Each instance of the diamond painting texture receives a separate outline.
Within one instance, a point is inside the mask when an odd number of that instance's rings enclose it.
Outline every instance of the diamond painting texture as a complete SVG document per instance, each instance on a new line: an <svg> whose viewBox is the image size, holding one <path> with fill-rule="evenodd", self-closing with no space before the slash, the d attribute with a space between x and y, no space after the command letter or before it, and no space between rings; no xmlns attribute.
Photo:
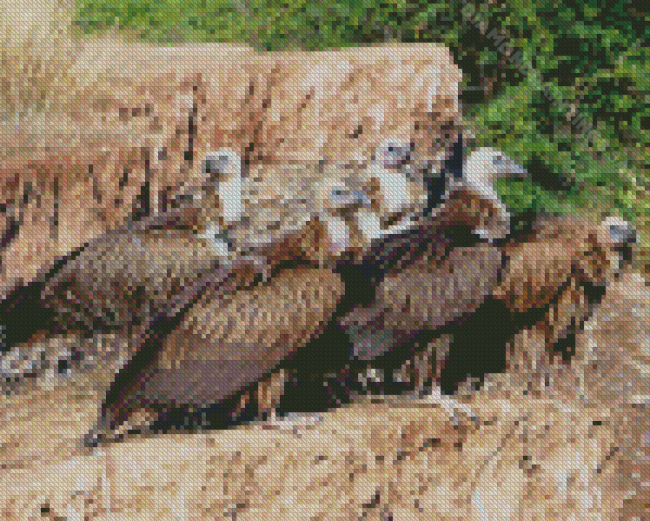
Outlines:
<svg viewBox="0 0 650 521"><path fill-rule="evenodd" d="M239 16L246 13L247 45L226 43L149 44L127 37L128 29L82 39L68 34L73 7L69 1L48 0L37 8L2 0L0 320L2 351L0 358L0 511L5 518L102 519L272 519L289 514L299 519L644 519L650 515L647 363L650 356L650 289L637 264L639 225L614 213L556 215L518 212L511 196L500 197L499 185L541 185L538 169L494 147L480 146L463 103L463 61L443 43L394 43L315 51L261 51L249 1L215 8L235 34ZM387 3L395 19L368 22L368 35L402 22L406 42L412 15L435 4ZM457 7L459 23L485 33L477 14ZM268 13L276 40L301 38L282 31L284 21ZM108 3L100 12L124 13Z"/></svg>

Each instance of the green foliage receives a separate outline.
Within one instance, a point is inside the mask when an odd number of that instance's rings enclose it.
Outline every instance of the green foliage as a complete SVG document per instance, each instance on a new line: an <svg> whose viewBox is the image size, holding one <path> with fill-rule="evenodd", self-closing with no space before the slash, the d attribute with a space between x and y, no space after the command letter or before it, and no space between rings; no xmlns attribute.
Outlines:
<svg viewBox="0 0 650 521"><path fill-rule="evenodd" d="M542 186L554 185L555 190L547 189L534 195L534 204L517 197L515 184L500 187L503 198L516 211L532 209L567 213L579 208L616 208L628 219L645 222L650 216L648 205L648 104L649 98L647 66L648 13L641 4L615 0L610 2L592 1L585 4L556 5L528 0L522 4L473 4L477 16L487 28L482 36L477 29L478 39L483 39L479 62L486 77L495 79L495 86L486 102L476 104L467 113L475 128L479 145L499 146L527 167ZM519 59L511 60L500 48L504 41Z"/></svg>
<svg viewBox="0 0 650 521"><path fill-rule="evenodd" d="M246 29L246 18L233 4L230 0L188 0L142 1L124 2L117 0L95 0L83 4L75 22L88 32L101 31L117 25L121 28L127 28L139 32L144 39L162 43L184 41L206 42L211 41L244 41L248 33Z"/></svg>

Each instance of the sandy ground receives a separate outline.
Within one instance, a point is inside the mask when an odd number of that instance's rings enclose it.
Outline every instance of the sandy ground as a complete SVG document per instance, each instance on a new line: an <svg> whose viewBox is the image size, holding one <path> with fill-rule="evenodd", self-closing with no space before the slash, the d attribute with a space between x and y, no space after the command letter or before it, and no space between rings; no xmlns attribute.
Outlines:
<svg viewBox="0 0 650 521"><path fill-rule="evenodd" d="M478 417L473 421L437 394L413 400L406 397L364 398L348 407L310 417L298 417L206 433L162 435L109 445L90 454L77 451L74 440L93 420L100 381L69 382L52 391L43 389L3 403L1 439L3 468L0 489L0 507L6 519L24 519L48 513L54 519L199 519L223 516L245 520L290 514L306 519L615 519L642 519L648 515L648 417L647 412L650 317L650 290L639 275L627 274L611 290L578 339L574 362L550 367L553 385L545 394L527 393L528 383L517 374L500 375L467 403Z"/></svg>

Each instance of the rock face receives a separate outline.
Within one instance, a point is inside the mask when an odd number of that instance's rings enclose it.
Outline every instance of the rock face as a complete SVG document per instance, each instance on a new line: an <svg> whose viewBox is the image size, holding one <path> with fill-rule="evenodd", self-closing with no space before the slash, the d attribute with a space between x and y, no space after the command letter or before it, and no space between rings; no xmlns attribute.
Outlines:
<svg viewBox="0 0 650 521"><path fill-rule="evenodd" d="M231 148L251 163L264 162L320 161L326 149L332 161L351 161L357 154L366 159L375 147L389 137L412 143L415 151L431 160L438 172L459 132L460 122L457 97L460 74L447 49L434 44L366 48L333 52L258 54L247 48L221 45L192 46L173 48L100 41L85 44L68 73L76 79L76 86L58 103L56 112L38 114L16 126L4 125L0 139L0 167L3 177L2 203L9 208L3 228L13 230L3 241L0 294L4 297L19 285L25 285L49 272L55 260L65 257L91 239L128 220L136 208L163 210L182 184L200 174L208 150Z"/></svg>
<svg viewBox="0 0 650 521"><path fill-rule="evenodd" d="M582 356L579 361L584 371L584 388L585 396L591 404L601 404L613 408L621 404L638 406L640 411L647 411L650 381L648 374L650 362L650 286L637 274L624 272L619 283L614 283L594 313L594 320L585 327L585 331L578 339L578 347Z"/></svg>

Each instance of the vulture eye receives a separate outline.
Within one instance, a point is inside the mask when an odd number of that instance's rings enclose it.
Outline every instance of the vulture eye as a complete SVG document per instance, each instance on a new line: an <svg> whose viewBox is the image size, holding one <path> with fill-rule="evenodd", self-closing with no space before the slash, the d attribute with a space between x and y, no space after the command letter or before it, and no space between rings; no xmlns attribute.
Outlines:
<svg viewBox="0 0 650 521"><path fill-rule="evenodd" d="M211 174L215 173L219 173L219 161L217 160L209 159L205 161L204 169L204 173Z"/></svg>
<svg viewBox="0 0 650 521"><path fill-rule="evenodd" d="M633 227L626 225L614 224L610 226L610 235L618 244L632 243L636 242L636 233Z"/></svg>
<svg viewBox="0 0 650 521"><path fill-rule="evenodd" d="M71 373L71 369L69 360L63 359L58 362L57 367L57 371L59 374L63 374L67 375Z"/></svg>
<svg viewBox="0 0 650 521"><path fill-rule="evenodd" d="M212 152L207 154L203 164L204 172L208 174L229 173L229 169L234 168L240 168L237 164L239 160L235 158L236 154L230 153L232 154L216 151L218 152Z"/></svg>

